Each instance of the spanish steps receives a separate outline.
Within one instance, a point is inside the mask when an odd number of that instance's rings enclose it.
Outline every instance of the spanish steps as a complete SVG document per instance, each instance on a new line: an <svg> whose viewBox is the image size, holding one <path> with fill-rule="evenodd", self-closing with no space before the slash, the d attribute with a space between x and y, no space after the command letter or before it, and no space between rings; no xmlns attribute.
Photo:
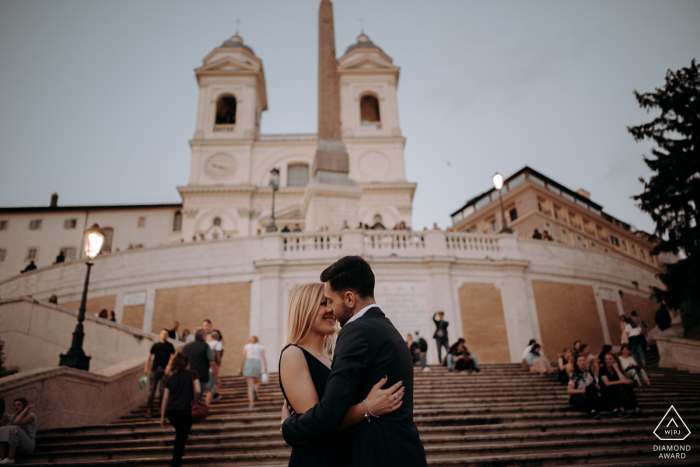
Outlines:
<svg viewBox="0 0 700 467"><path fill-rule="evenodd" d="M700 465L700 443L692 433L682 444L691 447L685 459L661 459L653 447L660 444L653 432L672 403L693 434L700 430L700 376L650 365L647 371L653 386L636 390L644 415L639 418L621 419L606 417L599 421L577 412L569 405L565 387L559 385L553 376L544 377L526 372L517 364L483 364L481 373L448 373L444 367L433 367L431 372L415 371L415 421L419 429L430 466L544 466L577 465L620 466ZM286 466L291 448L284 443L279 428L282 397L276 374L271 374L269 384L261 386L260 399L254 410L248 410L245 381L240 377L222 377L223 402L213 405L207 421L194 427L199 436L188 441L183 463L190 466ZM173 428L161 429L158 418L147 418L144 406L112 424L38 432L36 453L19 462L26 465L133 466L169 466L174 438Z"/></svg>

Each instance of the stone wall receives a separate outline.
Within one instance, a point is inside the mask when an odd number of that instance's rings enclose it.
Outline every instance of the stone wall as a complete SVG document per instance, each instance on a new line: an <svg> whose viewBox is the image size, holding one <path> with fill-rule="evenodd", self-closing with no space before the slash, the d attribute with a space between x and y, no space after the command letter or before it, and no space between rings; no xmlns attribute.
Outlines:
<svg viewBox="0 0 700 467"><path fill-rule="evenodd" d="M242 349L249 339L250 282L231 283L175 288L157 289L156 294L152 332L157 333L163 328L171 329L174 319L180 322L180 332L186 328L193 332L196 327L201 326L203 319L211 319L213 327L222 333L225 346L221 371L221 375L236 375L241 367ZM273 361L277 358L273 356Z"/></svg>
<svg viewBox="0 0 700 467"><path fill-rule="evenodd" d="M466 341L469 351L476 354L480 363L509 362L509 349L500 291L492 284L472 283L474 284L464 284L459 290L459 294L463 331L463 335Z"/></svg>
<svg viewBox="0 0 700 467"><path fill-rule="evenodd" d="M111 366L95 373L65 367L47 368L27 371L0 379L0 393L9 408L15 398L26 397L33 406L37 419L37 429L42 430L111 423L120 416L124 415L146 400L148 391L139 389L138 380L143 374L143 358L135 357Z"/></svg>
<svg viewBox="0 0 700 467"><path fill-rule="evenodd" d="M77 311L27 298L16 299L0 301L0 338L5 341L6 366L18 366L21 371L58 367L60 354L67 352L71 345L72 335L77 323ZM143 364L149 354L150 348L158 340L158 336L123 325L86 315L84 323L85 336L83 348L87 355L92 357L90 363L90 372L97 372L134 357L141 358Z"/></svg>
<svg viewBox="0 0 700 467"><path fill-rule="evenodd" d="M667 335L656 335L656 341L660 355L659 366L663 368L673 368L694 373L700 373L700 342L694 340L677 337L670 337Z"/></svg>
<svg viewBox="0 0 700 467"><path fill-rule="evenodd" d="M533 281L532 285L534 292L540 328L542 345L551 361L561 352L564 347L572 347L574 340L580 340L588 344L593 352L599 352L605 343L593 289L594 288L580 285L542 281Z"/></svg>

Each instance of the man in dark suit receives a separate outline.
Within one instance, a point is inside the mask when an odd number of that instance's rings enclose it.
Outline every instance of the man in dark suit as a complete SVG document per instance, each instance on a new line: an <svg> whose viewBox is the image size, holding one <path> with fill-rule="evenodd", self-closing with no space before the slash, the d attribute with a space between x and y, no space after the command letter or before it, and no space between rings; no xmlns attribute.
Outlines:
<svg viewBox="0 0 700 467"><path fill-rule="evenodd" d="M444 320L444 311L437 311L433 316L433 320L436 326L436 330L433 337L436 341L439 362L442 363L441 350L444 346L446 354L449 350L449 342L448 333L447 329L450 323Z"/></svg>
<svg viewBox="0 0 700 467"><path fill-rule="evenodd" d="M334 433L340 447L338 454L339 465L357 467L386 466L417 467L427 466L425 452L413 419L413 361L410 351L399 333L378 307L374 299L374 275L368 263L360 256L345 256L322 272L321 281L325 283L325 296L342 328L337 339L332 367L324 395L318 404L303 414L294 415L283 422L281 428L285 441L293 446ZM374 384L387 375L386 388L402 380L405 388L402 406L394 412L378 417L367 414L365 420L339 432L344 418L350 407L364 400Z"/></svg>

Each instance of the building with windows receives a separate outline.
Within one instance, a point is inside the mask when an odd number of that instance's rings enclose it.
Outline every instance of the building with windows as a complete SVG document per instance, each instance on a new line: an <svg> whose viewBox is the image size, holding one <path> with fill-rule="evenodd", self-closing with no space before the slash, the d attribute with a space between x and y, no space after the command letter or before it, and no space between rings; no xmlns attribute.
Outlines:
<svg viewBox="0 0 700 467"><path fill-rule="evenodd" d="M171 326L175 320L191 331L207 317L224 333L230 357L223 360L222 374L236 374L241 347L255 334L265 346L272 370L285 343L289 296L296 286L318 281L322 270L343 255L362 255L371 265L376 279L375 299L400 332L433 335L433 313L444 310L451 342L462 336L481 362L519 362L526 343L533 338L542 343L550 356L579 339L599 350L603 344L620 344L619 315L635 310L651 326L656 306L649 298L649 286L658 286L659 263L648 255L650 243L607 214L585 194L575 193L527 167L506 180L502 193L509 224L519 235L501 234L500 206L493 190L476 197L453 215L456 231L433 231L341 229L343 223L383 224L388 229L403 221L410 227L415 183L406 181L403 152L405 141L400 129L396 93L399 70L390 57L363 34L336 59L331 3L322 0L319 25L319 122L318 134L261 135L258 123L268 104L262 62L237 34L212 51L195 71L200 91L188 185L179 188L182 203L150 206L59 206L55 197L47 208L0 208L0 298L30 296L43 301L56 294L59 305L78 309L87 271L82 256L82 232L96 222L108 231L104 251L94 261L91 271L87 311L114 310L118 322L152 333ZM300 232L266 232L274 193L276 225ZM534 228L549 232L556 242L529 239ZM269 185L271 169L280 170L279 191L273 192ZM427 359L435 364L438 355L430 339ZM18 274L32 258L39 269ZM69 340L72 329L55 329ZM0 329L12 330L13 323L0 323ZM67 261L53 264L60 251Z"/></svg>
<svg viewBox="0 0 700 467"><path fill-rule="evenodd" d="M650 254L653 244L648 233L633 230L630 225L611 216L603 211L603 207L590 199L590 193L582 189L574 191L526 166L505 180L501 192L506 225L515 235L531 239L535 229L542 234L546 232L552 241L613 254L618 254L655 268L661 268L658 259ZM504 226L502 217L498 190L493 188L467 201L465 205L452 214L453 228L458 231L490 233L500 232Z"/></svg>
<svg viewBox="0 0 700 467"><path fill-rule="evenodd" d="M385 226L392 227L402 221L411 226L412 199L417 185L406 180L403 150L406 141L400 130L396 94L399 70L388 55L363 33L339 60L341 135L349 157L349 176L361 190L356 212L332 225L307 225L303 203L318 142L317 134L260 134L260 119L268 107L263 62L237 34L209 53L195 72L199 89L199 97L194 136L190 142L192 156L188 186L178 187L183 203L139 206L59 206L55 197L49 207L0 208L0 279L14 276L32 259L39 267L51 265L61 250L68 260L81 252L82 232L96 222L109 232L104 253L175 243L249 236L265 230L271 219L272 196L269 180L272 168L280 170L280 187L275 196L275 220L279 229L294 229L297 224L304 230L318 231L321 226L339 230L344 219L353 228L360 222L373 225L378 217Z"/></svg>

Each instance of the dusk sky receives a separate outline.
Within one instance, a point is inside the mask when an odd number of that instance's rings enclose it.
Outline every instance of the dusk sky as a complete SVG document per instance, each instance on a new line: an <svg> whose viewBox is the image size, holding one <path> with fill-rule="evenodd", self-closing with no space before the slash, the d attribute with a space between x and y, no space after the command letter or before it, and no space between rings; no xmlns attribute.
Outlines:
<svg viewBox="0 0 700 467"><path fill-rule="evenodd" d="M649 143L635 143L625 127L650 120L652 116L639 108L632 90L650 91L663 85L666 71L689 66L692 58L700 58L700 1L548 1L544 2L335 0L336 50L340 56L360 32L360 17L365 18L365 33L401 67L398 95L401 129L407 140L405 152L408 181L418 182L414 203L413 225L417 230L436 221L443 228L450 224L449 215L472 197L490 188L492 176L497 170L507 176L527 165L572 189L585 188L605 211L643 230L653 231L651 219L637 208L631 197L644 189L637 178L650 176L641 157L649 152ZM262 133L316 132L317 122L317 19L319 0L195 1L76 1L0 0L0 207L48 205L52 192L58 192L60 205L114 204L180 202L176 187L187 185L190 165L189 141L194 132L198 87L193 71L208 53L234 34L240 17L240 34L264 64L269 108L262 116Z"/></svg>

